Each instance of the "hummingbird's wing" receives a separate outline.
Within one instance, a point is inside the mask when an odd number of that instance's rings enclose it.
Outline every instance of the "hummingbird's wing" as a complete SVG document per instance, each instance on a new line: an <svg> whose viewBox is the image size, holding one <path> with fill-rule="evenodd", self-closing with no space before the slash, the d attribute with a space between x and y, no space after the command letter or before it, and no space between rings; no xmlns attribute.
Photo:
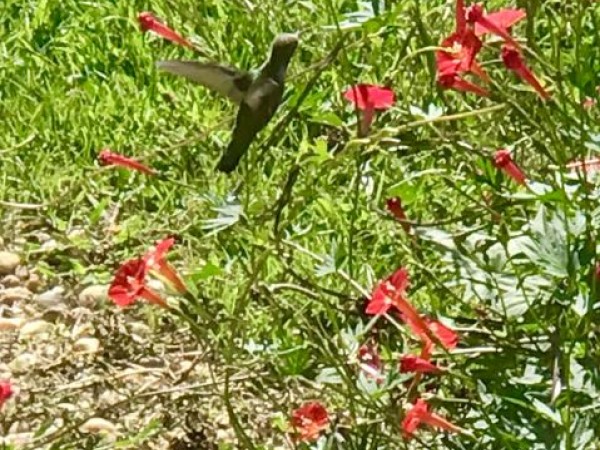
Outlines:
<svg viewBox="0 0 600 450"><path fill-rule="evenodd" d="M207 88L228 98L237 104L241 103L249 88L253 81L253 77L250 72L241 71L233 68L215 63L202 63L195 61L168 60L157 62L157 67L161 70L175 75L182 76L191 81L199 84Z"/></svg>
<svg viewBox="0 0 600 450"><path fill-rule="evenodd" d="M239 161L246 151L260 130L263 129L274 115L281 101L283 90L283 86L272 79L268 77L259 77L252 85L249 89L245 99L241 103L231 141L217 166L217 170L228 173L231 172L237 167Z"/></svg>

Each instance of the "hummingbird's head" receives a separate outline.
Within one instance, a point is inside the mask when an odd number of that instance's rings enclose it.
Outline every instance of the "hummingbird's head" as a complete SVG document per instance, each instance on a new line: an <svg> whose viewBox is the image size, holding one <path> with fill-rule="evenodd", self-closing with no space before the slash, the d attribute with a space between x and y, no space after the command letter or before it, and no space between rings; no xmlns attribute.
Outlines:
<svg viewBox="0 0 600 450"><path fill-rule="evenodd" d="M282 33L277 36L273 42L272 47L272 58L276 59L283 62L288 63L296 49L298 45L298 34L294 33Z"/></svg>

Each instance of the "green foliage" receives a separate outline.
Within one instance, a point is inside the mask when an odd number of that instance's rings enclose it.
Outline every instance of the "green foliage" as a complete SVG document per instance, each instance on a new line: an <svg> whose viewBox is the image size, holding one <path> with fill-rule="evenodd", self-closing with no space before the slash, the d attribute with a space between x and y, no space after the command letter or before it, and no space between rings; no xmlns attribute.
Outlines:
<svg viewBox="0 0 600 450"><path fill-rule="evenodd" d="M435 84L435 46L453 30L453 1L190 1L4 1L0 9L0 117L1 167L0 197L3 201L44 205L35 211L7 206L5 224L7 238L15 224L39 219L60 244L50 251L30 243L31 259L41 257L45 274L83 283L108 280L117 265L167 235L179 236L178 265L211 316L200 343L221 370L254 370L258 392L274 389L285 394L272 400L271 411L287 414L305 399L320 399L331 413L331 428L312 448L566 449L597 448L600 432L597 416L600 394L598 309L600 298L595 271L600 227L599 189L593 174L568 174L566 163L597 154L600 149L599 110L580 107L586 96L598 99L600 64L600 3L589 1L516 2L529 10L527 24L518 24L513 34L526 38L526 60L554 97L546 103L498 63L498 42L492 38L481 53L492 82L490 99L441 89ZM155 60L195 57L185 50L138 31L135 17L149 8L214 58L246 69L260 65L275 33L301 29L301 45L292 61L284 105L231 177L214 172L214 166L229 139L234 107L204 89L156 72ZM448 371L438 377L430 376L417 388L439 414L470 432L461 436L424 428L407 444L399 425L410 399L406 387L414 377L397 372L398 355L414 351L414 340L402 324L366 316L363 307L374 283L401 266L408 267L412 280L407 296L419 309L459 330L459 349L434 355ZM394 108L378 115L368 138L356 138L357 114L341 97L344 89L358 82L390 85L398 96ZM162 172L160 179L97 165L96 155L104 146L137 158ZM390 371L380 385L361 372L355 356L359 345L374 338ZM492 165L493 151L508 147L532 183L520 188ZM415 235L410 236L384 211L386 198L401 196ZM118 442L118 447L136 446L156 432L156 423ZM271 427L283 437L286 422L272 414ZM54 448L67 448L72 435L66 431ZM240 418L239 442L249 443ZM510 2L489 1L488 11ZM259 439L253 448L269 448ZM107 448L93 442L88 448Z"/></svg>

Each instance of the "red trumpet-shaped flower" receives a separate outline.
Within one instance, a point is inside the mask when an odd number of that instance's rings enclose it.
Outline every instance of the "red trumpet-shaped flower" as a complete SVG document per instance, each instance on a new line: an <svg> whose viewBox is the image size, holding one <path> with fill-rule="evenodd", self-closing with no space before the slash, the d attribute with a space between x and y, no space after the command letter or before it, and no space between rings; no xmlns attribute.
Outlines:
<svg viewBox="0 0 600 450"><path fill-rule="evenodd" d="M393 106L395 99L395 93L389 88L366 84L358 84L347 89L344 94L344 98L353 103L358 110L362 111L362 117L359 129L360 136L366 136L368 133L375 114L375 110L386 110Z"/></svg>
<svg viewBox="0 0 600 450"><path fill-rule="evenodd" d="M525 82L532 86L543 99L546 100L550 98L550 94L544 89L531 71L526 65L520 52L515 48L508 45L504 45L501 50L502 60L505 66L512 71Z"/></svg>
<svg viewBox="0 0 600 450"><path fill-rule="evenodd" d="M430 338L432 334L445 349L450 350L456 348L459 338L457 333L453 330L447 327L440 322L432 319L428 317L424 317L424 320L428 328L430 335L428 336L421 336L423 344L420 357L422 360L430 360L435 345L434 341Z"/></svg>
<svg viewBox="0 0 600 450"><path fill-rule="evenodd" d="M13 387L10 381L6 380L2 380L1 382L0 380L0 409L1 409L5 402L12 397L14 393L13 388Z"/></svg>
<svg viewBox="0 0 600 450"><path fill-rule="evenodd" d="M161 296L146 285L146 277L148 270L145 260L141 258L137 258L125 262L116 272L108 292L108 296L120 307L126 307L134 303L138 298L142 298L151 303L156 304L164 308L168 308L167 304Z"/></svg>
<svg viewBox="0 0 600 450"><path fill-rule="evenodd" d="M136 160L114 152L109 149L103 149L99 154L99 160L102 165L113 165L121 167L132 170L138 171L148 175L154 175L156 174L155 170L143 164Z"/></svg>
<svg viewBox="0 0 600 450"><path fill-rule="evenodd" d="M401 268L385 280L379 283L374 289L366 309L366 313L372 315L386 314L394 303L391 293L398 297L406 295L406 290L409 285L409 277L408 272L405 268Z"/></svg>
<svg viewBox="0 0 600 450"><path fill-rule="evenodd" d="M445 75L452 75L467 72L472 72L484 80L489 82L489 77L485 71L479 66L475 60L476 56L482 48L482 43L471 29L465 27L464 31L454 33L442 41L441 46L444 49L436 51L436 70L438 77Z"/></svg>
<svg viewBox="0 0 600 450"><path fill-rule="evenodd" d="M437 428L456 433L463 433L463 429L453 424L438 414L430 412L428 405L423 399L419 398L407 413L401 425L404 436L408 439L412 437L414 433L421 424L425 424Z"/></svg>
<svg viewBox="0 0 600 450"><path fill-rule="evenodd" d="M501 149L496 152L494 158L494 163L496 167L503 171L518 184L522 185L526 185L526 178L523 172L519 167L513 160L510 151L505 149Z"/></svg>
<svg viewBox="0 0 600 450"><path fill-rule="evenodd" d="M453 349L457 346L459 338L457 333L453 330L436 320L427 317L424 319L427 325L427 326L431 332L440 342L446 349Z"/></svg>
<svg viewBox="0 0 600 450"><path fill-rule="evenodd" d="M166 255L175 242L175 238L168 238L161 241L156 245L155 249L147 253L143 258L148 269L157 272L162 277L167 280L176 291L181 294L186 294L188 291L183 281L175 269L170 265L166 259Z"/></svg>
<svg viewBox="0 0 600 450"><path fill-rule="evenodd" d="M400 360L400 373L406 373L410 372L426 374L427 373L437 373L441 370L433 363L426 359L419 357L415 355L403 355Z"/></svg>
<svg viewBox="0 0 600 450"><path fill-rule="evenodd" d="M408 271L402 267L386 279L377 284L372 294L366 309L366 313L374 315L383 314L387 313L391 306L398 310L402 319L410 329L413 334L423 341L429 352L433 346L434 341L439 341L445 348L450 349L454 348L457 344L458 338L455 332L436 321L426 317L422 317L406 297L406 290L409 285L409 278Z"/></svg>
<svg viewBox="0 0 600 450"><path fill-rule="evenodd" d="M386 205L388 210L400 223L406 233L410 233L411 226L407 222L407 218L406 214L402 205L401 199L397 197L392 197L387 200Z"/></svg>
<svg viewBox="0 0 600 450"><path fill-rule="evenodd" d="M297 439L303 441L311 441L316 439L322 431L324 431L329 426L329 419L327 411L321 403L317 402L309 402L294 411L293 410L291 421L292 426L298 434Z"/></svg>
<svg viewBox="0 0 600 450"><path fill-rule="evenodd" d="M373 292L371 299L371 303L367 307L367 314L382 314L375 311L379 309L385 312L390 306L394 306L398 311L403 321L407 324L411 331L422 339L429 339L430 332L425 321L411 304L406 297L406 290L409 284L408 271L404 268L400 268L386 280L378 285Z"/></svg>
<svg viewBox="0 0 600 450"><path fill-rule="evenodd" d="M499 29L503 30L508 34L510 28L517 23L526 17L526 11L522 9L505 8L495 12L484 15L485 22L493 24L495 29ZM481 22L476 22L474 31L477 36L481 36L488 33L496 33L491 29L489 28Z"/></svg>
<svg viewBox="0 0 600 450"><path fill-rule="evenodd" d="M480 25L481 29L485 29L486 31L497 35L501 37L515 48L520 48L519 44L513 39L505 28L495 21L489 19L489 16L485 15L483 7L481 4L474 4L466 9L466 19L468 24L475 25Z"/></svg>
<svg viewBox="0 0 600 450"><path fill-rule="evenodd" d="M475 84L463 79L456 73L448 73L437 77L437 81L440 86L447 89L451 89L463 92L470 92L478 95L484 97L489 97L489 92L485 89Z"/></svg>
<svg viewBox="0 0 600 450"><path fill-rule="evenodd" d="M194 45L179 34L161 22L150 12L141 12L138 16L140 27L143 32L150 31L176 44L193 49L194 49Z"/></svg>

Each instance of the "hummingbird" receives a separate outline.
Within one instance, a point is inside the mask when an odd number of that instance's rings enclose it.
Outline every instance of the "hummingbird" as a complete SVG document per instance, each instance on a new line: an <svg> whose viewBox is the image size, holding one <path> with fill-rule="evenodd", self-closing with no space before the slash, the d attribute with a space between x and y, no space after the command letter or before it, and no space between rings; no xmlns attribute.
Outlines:
<svg viewBox="0 0 600 450"><path fill-rule="evenodd" d="M166 72L183 77L207 88L227 98L239 106L236 121L231 140L228 146L217 165L218 170L229 174L234 170L256 136L268 123L274 115L282 100L285 78L288 65L298 45L298 34L282 33L273 40L269 59L254 73L213 62L204 63L195 61L168 60L158 62L156 67Z"/></svg>

